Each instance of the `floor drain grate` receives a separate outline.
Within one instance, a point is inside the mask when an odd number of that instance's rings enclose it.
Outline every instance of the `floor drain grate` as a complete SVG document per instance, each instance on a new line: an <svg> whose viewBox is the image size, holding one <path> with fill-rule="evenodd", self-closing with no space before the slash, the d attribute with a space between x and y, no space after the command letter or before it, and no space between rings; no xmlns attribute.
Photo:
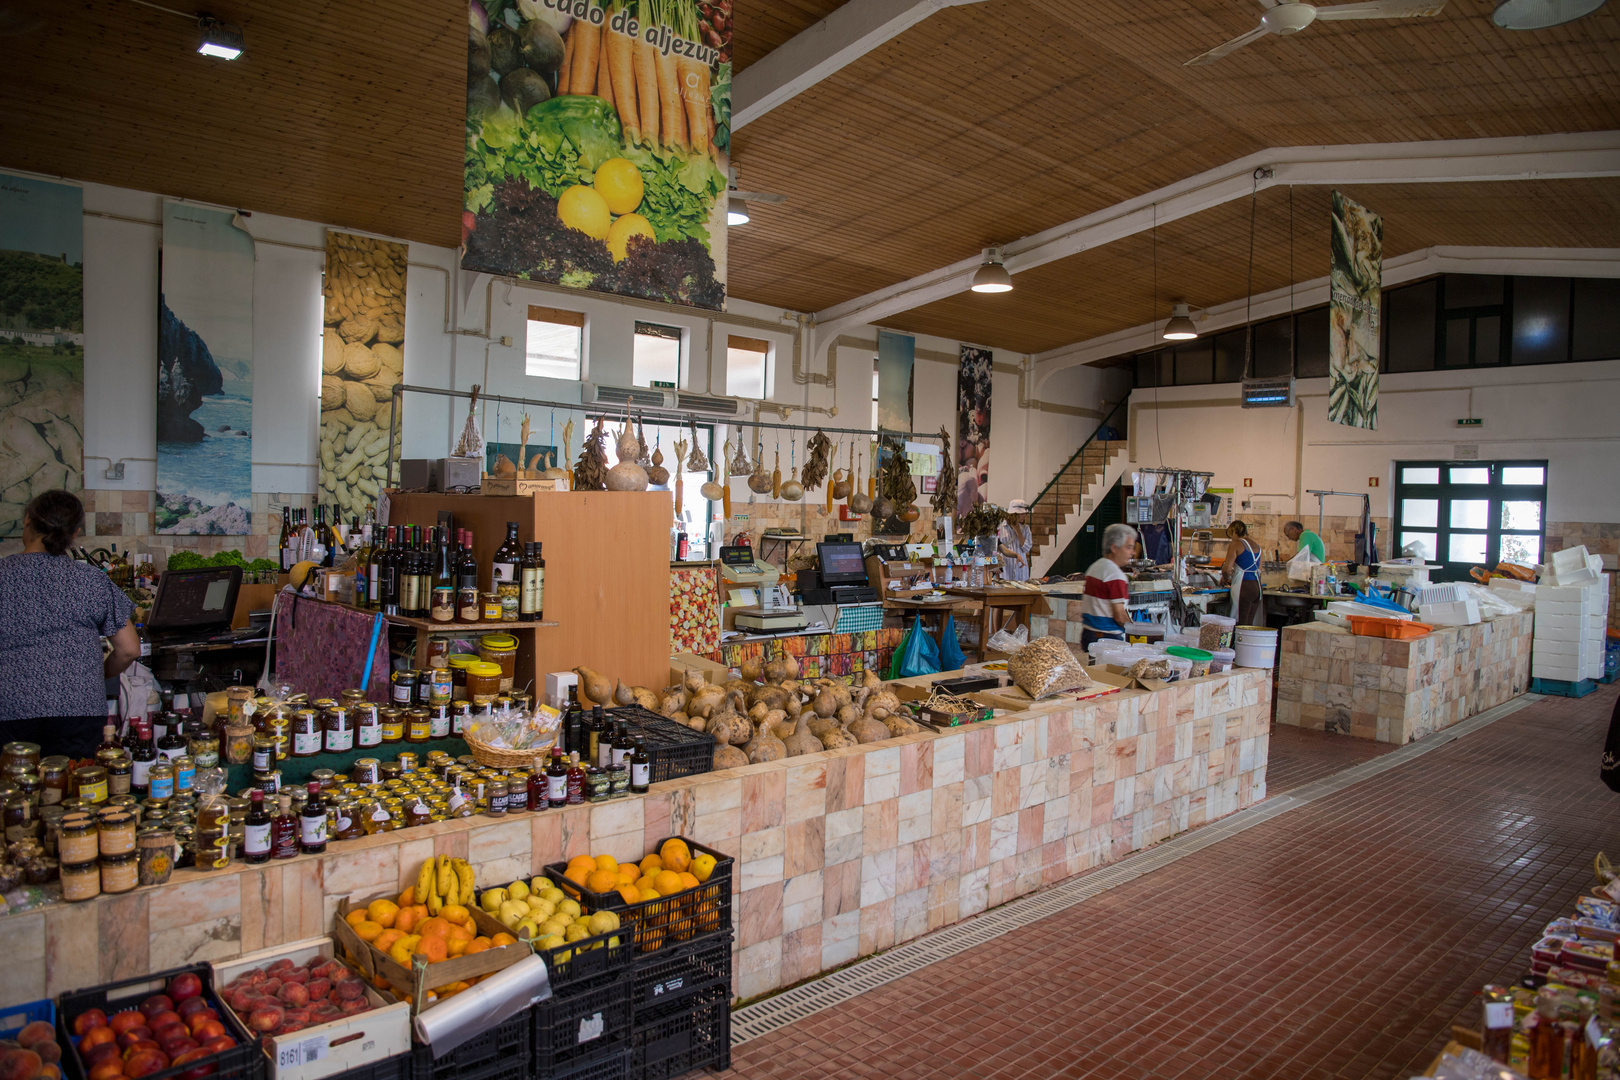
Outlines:
<svg viewBox="0 0 1620 1080"><path fill-rule="evenodd" d="M1504 717L1541 698L1527 694L1421 740L1264 801L1207 826L1183 834L1112 865L1020 899L900 945L825 976L732 1012L732 1046L746 1043L984 943L987 939L1008 934L1136 879L1248 829L1399 766Z"/></svg>

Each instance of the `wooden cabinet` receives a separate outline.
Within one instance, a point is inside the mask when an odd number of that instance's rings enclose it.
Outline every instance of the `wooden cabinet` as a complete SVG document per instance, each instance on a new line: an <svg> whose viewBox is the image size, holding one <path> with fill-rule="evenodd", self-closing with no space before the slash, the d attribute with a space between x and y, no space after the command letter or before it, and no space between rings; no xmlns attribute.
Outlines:
<svg viewBox="0 0 1620 1080"><path fill-rule="evenodd" d="M665 491L641 492L551 492L505 497L427 493L390 494L389 525L437 525L440 511L453 514L457 527L471 529L485 590L490 559L505 538L507 521L517 522L519 539L543 543L546 568L543 619L558 624L521 635L516 681L532 680L535 691L543 691L545 673L586 666L631 685L662 687L667 681L670 654L670 588L669 531L673 518L672 493ZM533 656L522 646L531 638Z"/></svg>

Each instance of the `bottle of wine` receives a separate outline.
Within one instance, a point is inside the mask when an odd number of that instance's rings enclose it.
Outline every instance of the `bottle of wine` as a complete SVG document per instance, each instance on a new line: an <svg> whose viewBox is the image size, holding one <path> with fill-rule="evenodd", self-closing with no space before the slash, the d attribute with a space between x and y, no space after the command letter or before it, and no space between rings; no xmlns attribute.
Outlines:
<svg viewBox="0 0 1620 1080"><path fill-rule="evenodd" d="M271 823L272 858L281 859L296 857L299 853L297 824L291 812L290 795L280 794L277 797L277 812Z"/></svg>
<svg viewBox="0 0 1620 1080"><path fill-rule="evenodd" d="M452 563L448 529L439 528L434 531L436 536L432 554L433 562L431 584L431 617L434 621L447 623L455 620L457 609L457 580Z"/></svg>
<svg viewBox="0 0 1620 1080"><path fill-rule="evenodd" d="M582 804L585 800L586 771L580 762L580 756L577 751L570 754L570 761L567 780L568 804L573 805Z"/></svg>
<svg viewBox="0 0 1620 1080"><path fill-rule="evenodd" d="M534 578L533 621L543 621L544 590L546 565L543 555L543 542L535 541L534 546Z"/></svg>
<svg viewBox="0 0 1620 1080"><path fill-rule="evenodd" d="M567 785L569 770L564 761L562 749L553 747L550 762L546 770L547 784L547 799L551 808L558 808L567 804Z"/></svg>
<svg viewBox="0 0 1620 1080"><path fill-rule="evenodd" d="M264 794L262 790L254 789L250 794L250 807L244 823L243 850L243 860L253 865L270 861L272 846L271 830L272 820L264 805Z"/></svg>
<svg viewBox="0 0 1620 1080"><path fill-rule="evenodd" d="M166 733L156 741L156 749L161 758L172 763L177 758L186 754L189 745L188 741L179 729L178 718L170 717L170 723L166 725Z"/></svg>
<svg viewBox="0 0 1620 1080"><path fill-rule="evenodd" d="M650 758L646 751L643 740L637 737L633 742L633 749L629 758L630 770L630 789L632 793L644 794L648 791L650 784Z"/></svg>
<svg viewBox="0 0 1620 1080"><path fill-rule="evenodd" d="M417 618L428 619L431 613L432 589L431 528L424 534L423 527L417 526L414 529L416 551L415 570L417 581Z"/></svg>
<svg viewBox="0 0 1620 1080"><path fill-rule="evenodd" d="M456 561L457 593L457 618L464 622L479 622L482 616L481 599L479 595L477 563L472 553L472 533L462 529Z"/></svg>
<svg viewBox="0 0 1620 1080"><path fill-rule="evenodd" d="M596 752L595 765L604 768L611 767L615 732L612 722L606 719L602 705L594 705L592 713L592 721L595 731L593 740Z"/></svg>
<svg viewBox="0 0 1620 1080"><path fill-rule="evenodd" d="M374 560L373 571L376 581L377 609L385 614L398 614L398 600L396 590L397 577L395 576L394 553L394 529L386 528L379 544L374 550Z"/></svg>
<svg viewBox="0 0 1620 1080"><path fill-rule="evenodd" d="M358 606L372 610L376 610L378 602L377 595L377 581L374 561L375 551L372 541L372 530L369 523L358 529L359 545L356 551L356 601Z"/></svg>
<svg viewBox="0 0 1620 1080"><path fill-rule="evenodd" d="M634 748L634 743L627 723L617 722L611 755L610 763L613 768L626 767Z"/></svg>
<svg viewBox="0 0 1620 1080"><path fill-rule="evenodd" d="M299 818L299 849L301 854L322 854L327 848L327 814L321 792L321 784L317 781L311 781L308 785L308 798Z"/></svg>
<svg viewBox="0 0 1620 1080"><path fill-rule="evenodd" d="M518 538L518 523L510 520L507 524L507 534L505 539L495 552L492 560L491 579L491 591L503 596L512 594L520 586L519 569L522 551Z"/></svg>
<svg viewBox="0 0 1620 1080"><path fill-rule="evenodd" d="M131 718L130 727L137 731L137 739L131 751L131 757L133 766L131 780L132 793L143 799L147 797L150 767L158 760L158 753L145 722L137 718Z"/></svg>
<svg viewBox="0 0 1620 1080"><path fill-rule="evenodd" d="M537 573L535 552L536 544L531 542L524 545L524 551L520 565L519 621L532 622L538 620L536 577Z"/></svg>
<svg viewBox="0 0 1620 1080"><path fill-rule="evenodd" d="M291 507L284 504L282 514L282 521L278 544L281 568L283 572L289 571L292 565L291 554L292 528Z"/></svg>

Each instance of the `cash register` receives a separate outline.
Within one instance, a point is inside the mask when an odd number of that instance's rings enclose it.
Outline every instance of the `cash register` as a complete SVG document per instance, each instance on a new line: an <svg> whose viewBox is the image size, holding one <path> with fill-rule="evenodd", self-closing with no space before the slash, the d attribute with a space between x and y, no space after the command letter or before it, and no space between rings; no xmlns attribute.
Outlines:
<svg viewBox="0 0 1620 1080"><path fill-rule="evenodd" d="M882 597L878 588L871 586L861 544L857 542L840 542L818 542L819 575L821 587L831 594L831 602L838 605L880 602Z"/></svg>
<svg viewBox="0 0 1620 1080"><path fill-rule="evenodd" d="M720 568L731 620L737 629L766 633L776 633L801 630L808 624L802 610L793 604L786 590L780 583L781 573L774 565L757 560L752 547L745 545L727 545L720 548Z"/></svg>

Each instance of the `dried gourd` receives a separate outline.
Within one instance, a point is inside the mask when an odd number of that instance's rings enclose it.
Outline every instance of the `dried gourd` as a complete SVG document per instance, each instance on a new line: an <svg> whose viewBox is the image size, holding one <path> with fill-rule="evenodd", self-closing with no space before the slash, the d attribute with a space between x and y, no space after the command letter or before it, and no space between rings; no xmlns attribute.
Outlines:
<svg viewBox="0 0 1620 1080"><path fill-rule="evenodd" d="M866 744L885 740L892 737L888 729L880 720L870 716L861 716L846 728L859 744Z"/></svg>
<svg viewBox="0 0 1620 1080"><path fill-rule="evenodd" d="M683 676L682 683L685 689L690 693L695 694L703 689L707 684L705 677L695 669L688 669Z"/></svg>
<svg viewBox="0 0 1620 1080"><path fill-rule="evenodd" d="M649 711L655 711L659 703L659 697L648 688L640 686L630 687L634 703L638 706Z"/></svg>
<svg viewBox="0 0 1620 1080"><path fill-rule="evenodd" d="M676 687L666 690L660 699L655 711L664 716L673 716L679 713L684 713L688 698L688 692L683 688Z"/></svg>
<svg viewBox="0 0 1620 1080"><path fill-rule="evenodd" d="M740 668L740 674L742 679L752 682L757 682L762 678L764 666L759 658L750 658L743 663Z"/></svg>
<svg viewBox="0 0 1620 1080"><path fill-rule="evenodd" d="M616 685L613 694L614 702L620 706L627 706L635 703L635 698L630 687L623 683L622 679L616 681Z"/></svg>
<svg viewBox="0 0 1620 1080"><path fill-rule="evenodd" d="M809 731L807 719L802 713L791 734L784 738L783 742L788 756L800 756L806 754L819 752L823 747L822 741Z"/></svg>
<svg viewBox="0 0 1620 1080"><path fill-rule="evenodd" d="M834 725L827 732L819 737L824 748L828 750L844 749L858 745L858 740L844 726Z"/></svg>
<svg viewBox="0 0 1620 1080"><path fill-rule="evenodd" d="M713 769L717 771L745 766L750 763L746 754L738 748L727 743L717 743L713 757Z"/></svg>
<svg viewBox="0 0 1620 1080"><path fill-rule="evenodd" d="M787 756L785 744L771 729L770 725L762 723L756 730L754 736L743 749L750 763L757 764L764 762L781 760Z"/></svg>
<svg viewBox="0 0 1620 1080"><path fill-rule="evenodd" d="M780 738L785 739L797 729L797 721L788 719L786 713L780 710L772 710L763 719L763 723L767 726Z"/></svg>
<svg viewBox="0 0 1620 1080"><path fill-rule="evenodd" d="M812 706L817 715L823 717L832 717L836 712L839 706L838 700L831 690L823 689L815 698Z"/></svg>
<svg viewBox="0 0 1620 1080"><path fill-rule="evenodd" d="M575 669L578 680L578 692L582 700L581 704L588 707L596 705L609 706L614 703L612 684L602 675L586 667L580 666Z"/></svg>

